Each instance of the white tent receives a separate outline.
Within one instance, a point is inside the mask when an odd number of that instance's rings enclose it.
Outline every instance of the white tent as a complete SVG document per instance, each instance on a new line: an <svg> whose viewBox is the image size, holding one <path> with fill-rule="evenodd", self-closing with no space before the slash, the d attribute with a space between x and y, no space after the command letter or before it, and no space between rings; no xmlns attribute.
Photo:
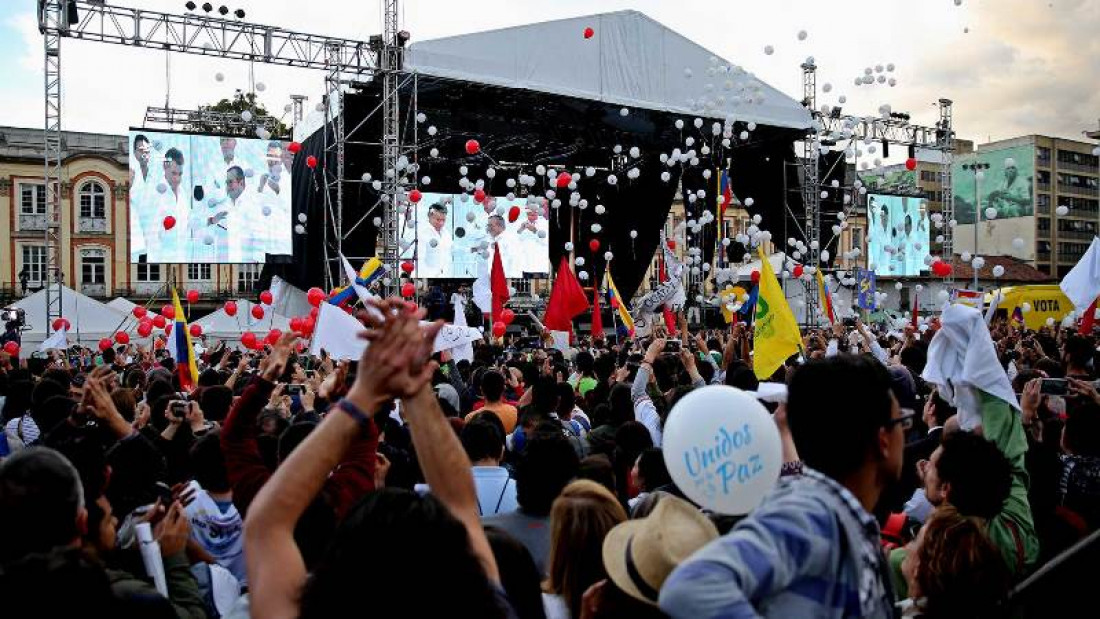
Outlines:
<svg viewBox="0 0 1100 619"><path fill-rule="evenodd" d="M131 314L133 308L138 305L122 297L118 297L106 303L107 306L127 314Z"/></svg>
<svg viewBox="0 0 1100 619"><path fill-rule="evenodd" d="M247 300L237 300L237 312L235 316L229 316L225 311L224 306L212 313L191 323L201 325L202 333L210 339L224 340L231 344L239 340L242 334L246 332L252 332L262 339L271 329L278 329L284 332L289 331L289 319L273 311L268 307L264 307L265 315L263 319L256 320L251 313L254 303Z"/></svg>
<svg viewBox="0 0 1100 619"><path fill-rule="evenodd" d="M423 41L410 45L405 58L405 69L428 75L599 101L615 105L678 113L720 120L732 115L735 120L787 128L808 128L812 122L809 113L796 101L733 64L639 12L626 10ZM587 40L581 35L586 27L594 28L594 36Z"/></svg>
<svg viewBox="0 0 1100 619"><path fill-rule="evenodd" d="M72 324L68 334L69 345L78 344L94 348L100 339L113 336L116 331L134 326L136 322L126 313L95 300L67 287L61 286L60 291L62 302L62 316ZM14 307L24 309L26 324L30 328L22 333L22 353L29 356L47 337L47 323L46 290L43 289L15 303Z"/></svg>
<svg viewBox="0 0 1100 619"><path fill-rule="evenodd" d="M307 293L287 282L277 275L272 277L270 288L273 298L271 309L283 316L307 316L313 308L309 303Z"/></svg>

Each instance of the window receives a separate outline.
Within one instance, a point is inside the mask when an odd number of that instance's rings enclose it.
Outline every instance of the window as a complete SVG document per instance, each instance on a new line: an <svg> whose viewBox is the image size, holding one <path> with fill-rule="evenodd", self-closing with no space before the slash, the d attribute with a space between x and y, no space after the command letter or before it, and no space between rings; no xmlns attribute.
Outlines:
<svg viewBox="0 0 1100 619"><path fill-rule="evenodd" d="M1036 157L1039 164L1040 165L1048 166L1050 162L1051 158L1051 152L1050 148L1044 147L1037 147L1036 152Z"/></svg>
<svg viewBox="0 0 1100 619"><path fill-rule="evenodd" d="M238 292L250 292L254 290L259 280L263 265L257 264L238 265L237 280Z"/></svg>
<svg viewBox="0 0 1100 619"><path fill-rule="evenodd" d="M937 181L938 177L936 171L926 170L922 170L920 173L920 181L933 182Z"/></svg>
<svg viewBox="0 0 1100 619"><path fill-rule="evenodd" d="M1037 206L1043 208L1041 207L1049 208L1051 203L1051 199L1049 194L1041 193L1037 193Z"/></svg>
<svg viewBox="0 0 1100 619"><path fill-rule="evenodd" d="M159 264L138 263L136 266L137 276L137 282L159 282L161 279L161 265Z"/></svg>
<svg viewBox="0 0 1100 619"><path fill-rule="evenodd" d="M1038 218L1038 230L1041 232L1049 232L1050 228L1050 219L1041 217L1042 218Z"/></svg>
<svg viewBox="0 0 1100 619"><path fill-rule="evenodd" d="M87 249L81 251L81 275L83 284L105 284L106 251L101 249Z"/></svg>
<svg viewBox="0 0 1100 619"><path fill-rule="evenodd" d="M857 249L863 250L863 227L852 227L850 230L851 245L850 249Z"/></svg>
<svg viewBox="0 0 1100 619"><path fill-rule="evenodd" d="M1069 164L1086 167L1096 168L1100 159L1098 156L1089 154L1063 150L1058 150L1057 155L1059 163Z"/></svg>
<svg viewBox="0 0 1100 619"><path fill-rule="evenodd" d="M1051 181L1050 172L1042 170L1036 170L1036 183L1041 184L1049 185Z"/></svg>
<svg viewBox="0 0 1100 619"><path fill-rule="evenodd" d="M44 282L46 278L47 266L46 247L42 245L22 245L22 266L28 270L29 282Z"/></svg>
<svg viewBox="0 0 1100 619"><path fill-rule="evenodd" d="M189 264L187 272L188 274L188 279L192 281L211 280L212 278L211 264Z"/></svg>
<svg viewBox="0 0 1100 619"><path fill-rule="evenodd" d="M1098 179L1074 174L1070 174L1058 173L1058 180L1060 184L1064 184L1074 188L1088 188L1093 189L1098 186Z"/></svg>
<svg viewBox="0 0 1100 619"><path fill-rule="evenodd" d="M46 214L46 189L44 184L20 183L20 187L21 213L29 215L42 215Z"/></svg>
<svg viewBox="0 0 1100 619"><path fill-rule="evenodd" d="M80 217L85 218L106 218L106 190L102 184L96 181L91 181L82 185L78 192L80 211Z"/></svg>

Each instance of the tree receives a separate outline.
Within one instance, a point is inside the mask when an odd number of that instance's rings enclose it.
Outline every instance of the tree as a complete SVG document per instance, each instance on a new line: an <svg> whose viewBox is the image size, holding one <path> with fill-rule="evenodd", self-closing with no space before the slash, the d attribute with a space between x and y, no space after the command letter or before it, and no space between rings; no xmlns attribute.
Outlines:
<svg viewBox="0 0 1100 619"><path fill-rule="evenodd" d="M273 118L262 104L258 102L255 92L246 93L237 88L232 99L223 99L212 105L200 106L197 115L184 124L184 131L248 137L256 137L256 129L261 126L266 126L271 133L271 138L289 138L292 132L281 120ZM252 114L251 122L242 122L241 113L247 110ZM271 122L263 122L269 118Z"/></svg>

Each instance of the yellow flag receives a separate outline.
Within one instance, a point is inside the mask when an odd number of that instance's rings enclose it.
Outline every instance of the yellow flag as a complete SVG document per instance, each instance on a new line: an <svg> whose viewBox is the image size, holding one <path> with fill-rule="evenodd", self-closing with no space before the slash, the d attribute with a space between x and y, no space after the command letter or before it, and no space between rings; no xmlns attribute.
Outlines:
<svg viewBox="0 0 1100 619"><path fill-rule="evenodd" d="M758 379L763 380L774 374L787 358L799 352L802 346L801 337L797 322L786 300L785 295L773 271L768 259L761 246L758 251L761 261L758 295L755 313L753 355L753 369Z"/></svg>

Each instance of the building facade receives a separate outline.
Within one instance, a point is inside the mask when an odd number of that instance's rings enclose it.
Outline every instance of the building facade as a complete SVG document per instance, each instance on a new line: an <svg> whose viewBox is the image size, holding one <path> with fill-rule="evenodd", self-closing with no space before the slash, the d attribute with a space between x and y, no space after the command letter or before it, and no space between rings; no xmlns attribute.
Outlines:
<svg viewBox="0 0 1100 619"><path fill-rule="evenodd" d="M960 224L956 230L955 250L974 252L974 212L979 215L977 252L983 254L1009 255L1029 261L1040 271L1057 278L1064 276L1079 260L1100 228L1100 158L1094 153L1095 145L1082 141L1038 135L1029 135L980 145L972 155L956 160L956 216ZM1019 189L1021 197L1014 201L1030 206L1016 209L1001 198L1012 193L1006 186L1010 175L1008 168L1016 168L1018 177L1027 181ZM976 171L961 166L974 163L989 164L981 178L975 179ZM991 208L998 212L993 219L987 217ZM1001 210L1005 204L1010 210L1007 217Z"/></svg>
<svg viewBox="0 0 1100 619"><path fill-rule="evenodd" d="M254 294L262 265L170 264L131 264L129 257L129 147L126 136L71 132L62 133L62 164L60 194L61 266L63 284L100 301L122 296L138 303L170 299L169 281L181 290L199 290L205 305L210 307L228 298ZM46 275L46 215L42 129L0 127L0 217L6 224L0 227L0 259L0 303L6 304L42 288Z"/></svg>

